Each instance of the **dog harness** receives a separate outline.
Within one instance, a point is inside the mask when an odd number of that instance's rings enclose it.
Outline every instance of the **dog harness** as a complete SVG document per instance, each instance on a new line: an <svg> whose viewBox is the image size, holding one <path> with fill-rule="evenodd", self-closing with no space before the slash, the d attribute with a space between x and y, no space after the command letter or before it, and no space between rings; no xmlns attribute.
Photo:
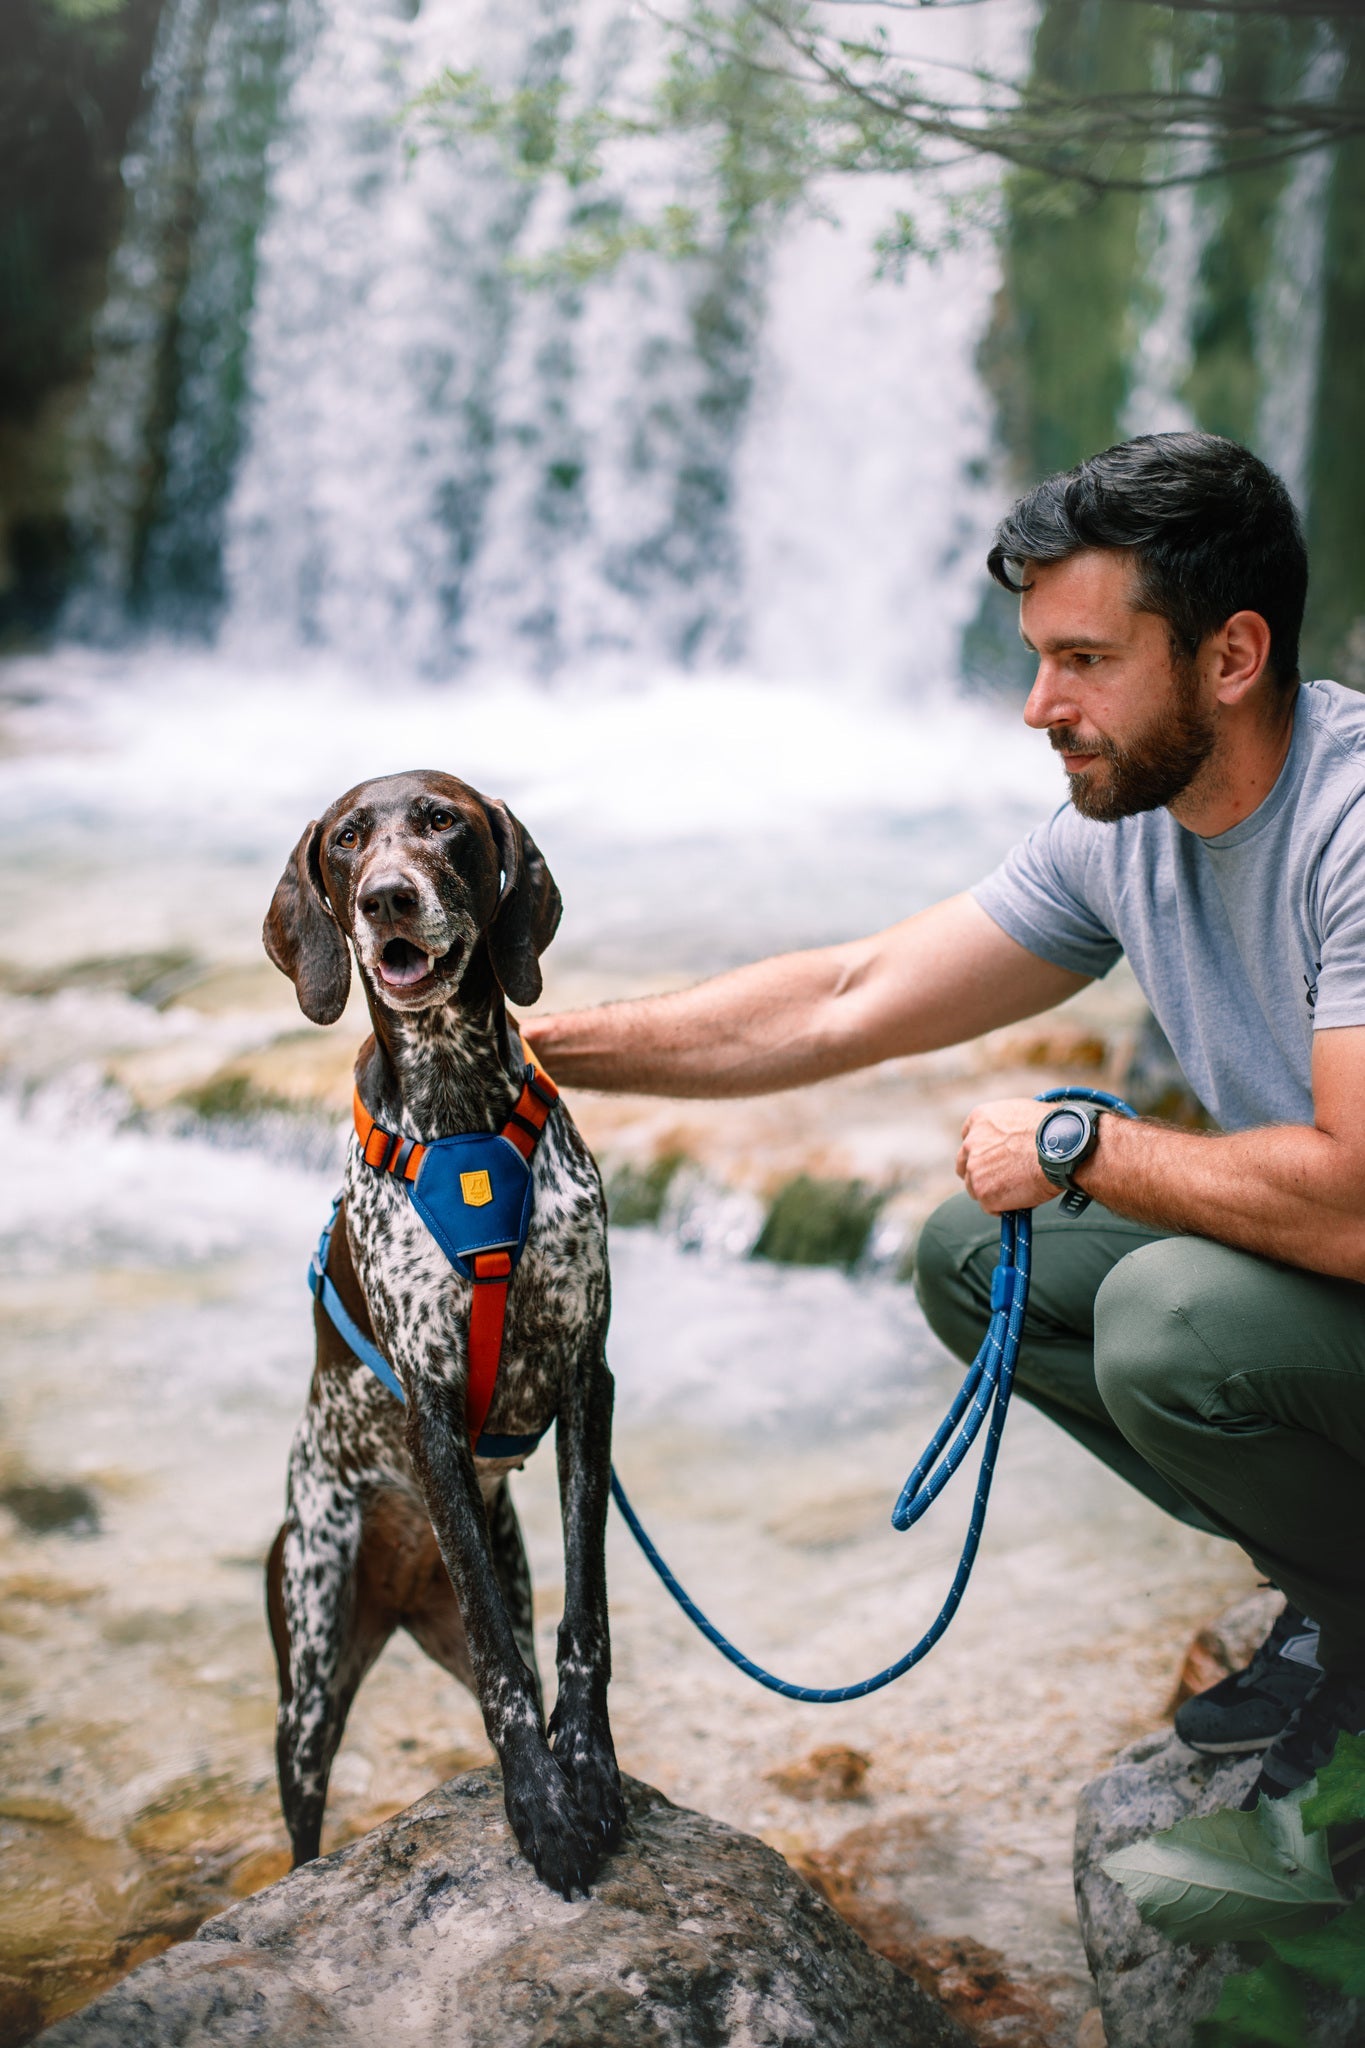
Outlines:
<svg viewBox="0 0 1365 2048"><path fill-rule="evenodd" d="M559 1091L522 1041L525 1062L520 1097L500 1133L457 1133L425 1144L385 1130L368 1113L356 1089L353 1099L354 1126L366 1166L399 1179L421 1218L453 1266L474 1284L468 1339L467 1423L475 1455L492 1459L529 1455L545 1432L527 1436L487 1436L482 1428L491 1406L501 1357L508 1287L525 1246L533 1204L531 1160ZM351 1318L327 1272L331 1238L341 1200L338 1196L310 1267L310 1289L349 1348L401 1402L405 1397L392 1365Z"/></svg>

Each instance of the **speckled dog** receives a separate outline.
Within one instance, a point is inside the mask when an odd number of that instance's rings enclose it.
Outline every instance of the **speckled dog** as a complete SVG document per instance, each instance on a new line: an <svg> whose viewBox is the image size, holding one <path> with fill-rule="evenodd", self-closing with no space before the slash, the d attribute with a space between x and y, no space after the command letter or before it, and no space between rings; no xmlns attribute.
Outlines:
<svg viewBox="0 0 1365 2048"><path fill-rule="evenodd" d="M604 1552L613 1386L603 1353L609 1306L604 1207L598 1171L561 1101L552 1110L532 1157L533 1209L524 1252L509 1289L501 1360L487 1430L533 1436L555 1418L565 1551L565 1608L558 1641L558 1697L546 1736L534 1653L530 1578L506 1474L522 1460L475 1458L466 1421L466 1344L473 1291L420 1220L400 1180L367 1165L353 1140L328 1270L348 1312L391 1361L406 1395L406 1408L358 1361L318 1306L316 1373L290 1461L287 1513L267 1565L268 1604L279 1669L278 1763L282 1802L297 1864L317 1855L330 1768L358 1685L397 1626L475 1692L503 1770L506 1811L520 1845L546 1883L570 1896L618 1839L625 1814L606 1708L610 1662ZM304 831L274 895L263 933L269 957L293 980L303 1013L321 1025L337 1021L347 1001L354 948L374 1026L356 1061L363 1106L386 1129L427 1143L452 1133L501 1130L521 1090L503 999L529 1004L541 993L539 958L559 923L560 896L535 843L506 808L445 773L413 772L356 786Z"/></svg>

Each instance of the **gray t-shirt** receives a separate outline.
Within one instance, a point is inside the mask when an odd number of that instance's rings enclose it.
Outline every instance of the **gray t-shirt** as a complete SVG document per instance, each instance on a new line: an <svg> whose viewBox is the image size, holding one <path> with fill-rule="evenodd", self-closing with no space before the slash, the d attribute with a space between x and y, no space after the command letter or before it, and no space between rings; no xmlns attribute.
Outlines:
<svg viewBox="0 0 1365 2048"><path fill-rule="evenodd" d="M1042 958L1089 977L1102 976L1125 954L1194 1091L1222 1128L1233 1130L1274 1122L1312 1123L1311 1053L1313 1029L1365 1024L1365 698L1334 683L1314 681L1299 690L1290 752L1272 790L1252 815L1225 833L1201 839L1161 808L1107 825L1084 820L1068 802L1031 834L971 893L1006 934Z"/></svg>

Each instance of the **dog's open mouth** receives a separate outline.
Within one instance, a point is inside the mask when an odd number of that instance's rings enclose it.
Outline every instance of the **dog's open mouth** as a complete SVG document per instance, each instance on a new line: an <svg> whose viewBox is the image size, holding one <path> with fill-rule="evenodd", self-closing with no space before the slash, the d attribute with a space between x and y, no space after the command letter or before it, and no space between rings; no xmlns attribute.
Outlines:
<svg viewBox="0 0 1365 2048"><path fill-rule="evenodd" d="M455 967L463 951L463 940L457 940L441 957L428 953L413 943L401 938L394 938L386 944L377 963L378 976L385 986L394 989L411 989L426 981L440 970Z"/></svg>

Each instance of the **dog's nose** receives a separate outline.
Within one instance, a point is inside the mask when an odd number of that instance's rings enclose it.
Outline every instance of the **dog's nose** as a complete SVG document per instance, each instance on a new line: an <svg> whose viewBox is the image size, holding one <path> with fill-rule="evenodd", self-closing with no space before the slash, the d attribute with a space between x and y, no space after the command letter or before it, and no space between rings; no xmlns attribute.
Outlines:
<svg viewBox="0 0 1365 2048"><path fill-rule="evenodd" d="M416 912L419 904L418 891L408 877L396 873L367 878L359 896L359 906L363 916L372 923L393 923Z"/></svg>

